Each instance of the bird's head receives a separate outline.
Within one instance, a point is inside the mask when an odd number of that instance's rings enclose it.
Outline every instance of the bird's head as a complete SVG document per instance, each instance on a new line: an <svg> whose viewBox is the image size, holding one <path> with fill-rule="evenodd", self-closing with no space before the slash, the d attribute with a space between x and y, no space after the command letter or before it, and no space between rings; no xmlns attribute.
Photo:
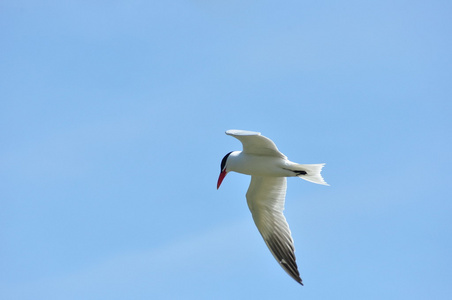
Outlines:
<svg viewBox="0 0 452 300"><path fill-rule="evenodd" d="M229 171L227 170L227 166L228 158L232 152L232 151L230 152L224 156L221 162L220 169L221 172L220 173L217 184L217 189L219 188L223 180Z"/></svg>

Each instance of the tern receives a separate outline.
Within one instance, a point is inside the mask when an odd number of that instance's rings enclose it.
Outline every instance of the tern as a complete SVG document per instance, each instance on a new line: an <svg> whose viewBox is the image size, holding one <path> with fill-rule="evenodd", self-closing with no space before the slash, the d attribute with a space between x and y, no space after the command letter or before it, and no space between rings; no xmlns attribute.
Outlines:
<svg viewBox="0 0 452 300"><path fill-rule="evenodd" d="M280 265L294 280L303 285L298 269L296 261L294 245L288 224L283 214L287 184L286 177L298 177L317 184L328 185L320 174L324 164L298 164L290 161L285 155L280 152L273 141L257 132L241 130L229 130L225 133L236 138L243 144L243 151L232 151L225 155L221 162L220 173L217 184L218 189L227 173L231 171L252 176L246 196L248 205L255 223L267 246Z"/></svg>

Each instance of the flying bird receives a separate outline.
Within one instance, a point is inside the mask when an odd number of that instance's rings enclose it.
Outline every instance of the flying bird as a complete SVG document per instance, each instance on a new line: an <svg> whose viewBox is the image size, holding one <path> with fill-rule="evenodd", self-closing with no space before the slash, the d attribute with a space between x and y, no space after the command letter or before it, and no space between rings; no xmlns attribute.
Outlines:
<svg viewBox="0 0 452 300"><path fill-rule="evenodd" d="M317 184L328 185L320 174L324 164L299 164L289 161L287 157L279 151L273 141L257 132L241 130L229 130L225 133L236 138L243 144L243 151L231 151L222 158L220 167L221 171L217 183L218 190L227 173L232 171L252 176L246 196L248 205L255 223L267 246L280 265L294 280L303 285L298 269L296 261L294 245L288 224L283 214L287 184L286 177L298 177Z"/></svg>

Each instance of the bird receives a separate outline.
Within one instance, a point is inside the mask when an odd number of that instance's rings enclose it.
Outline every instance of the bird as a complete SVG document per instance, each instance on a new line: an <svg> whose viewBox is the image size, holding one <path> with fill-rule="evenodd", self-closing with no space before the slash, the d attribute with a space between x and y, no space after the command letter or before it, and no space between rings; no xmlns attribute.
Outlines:
<svg viewBox="0 0 452 300"><path fill-rule="evenodd" d="M281 267L297 282L303 286L296 261L294 244L288 224L283 213L287 186L287 177L298 177L311 182L323 185L328 185L321 175L321 171L325 164L298 164L291 161L283 154L279 150L273 141L257 132L242 130L226 130L226 134L236 138L241 142L243 147L243 151L232 151L226 154L221 161L220 168L220 173L217 183L217 191L229 171L252 176L246 196L247 202L256 226L270 251Z"/></svg>

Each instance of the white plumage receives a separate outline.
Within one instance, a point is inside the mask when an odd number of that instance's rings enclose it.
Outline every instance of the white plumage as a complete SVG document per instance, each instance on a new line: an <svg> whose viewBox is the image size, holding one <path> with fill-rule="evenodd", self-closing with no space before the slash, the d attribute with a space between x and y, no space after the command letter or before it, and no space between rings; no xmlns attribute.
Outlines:
<svg viewBox="0 0 452 300"><path fill-rule="evenodd" d="M285 155L281 153L273 142L258 132L239 130L229 130L225 133L242 141L243 150L230 152L223 159L221 163L221 171L217 185L217 189L228 172L232 171L252 176L250 185L246 195L248 205L256 225L270 251L281 266L290 276L303 286L297 267L293 242L288 224L283 214L287 183L286 177L299 177L308 181L320 184L327 185L320 174L323 164L299 164L289 161Z"/></svg>

